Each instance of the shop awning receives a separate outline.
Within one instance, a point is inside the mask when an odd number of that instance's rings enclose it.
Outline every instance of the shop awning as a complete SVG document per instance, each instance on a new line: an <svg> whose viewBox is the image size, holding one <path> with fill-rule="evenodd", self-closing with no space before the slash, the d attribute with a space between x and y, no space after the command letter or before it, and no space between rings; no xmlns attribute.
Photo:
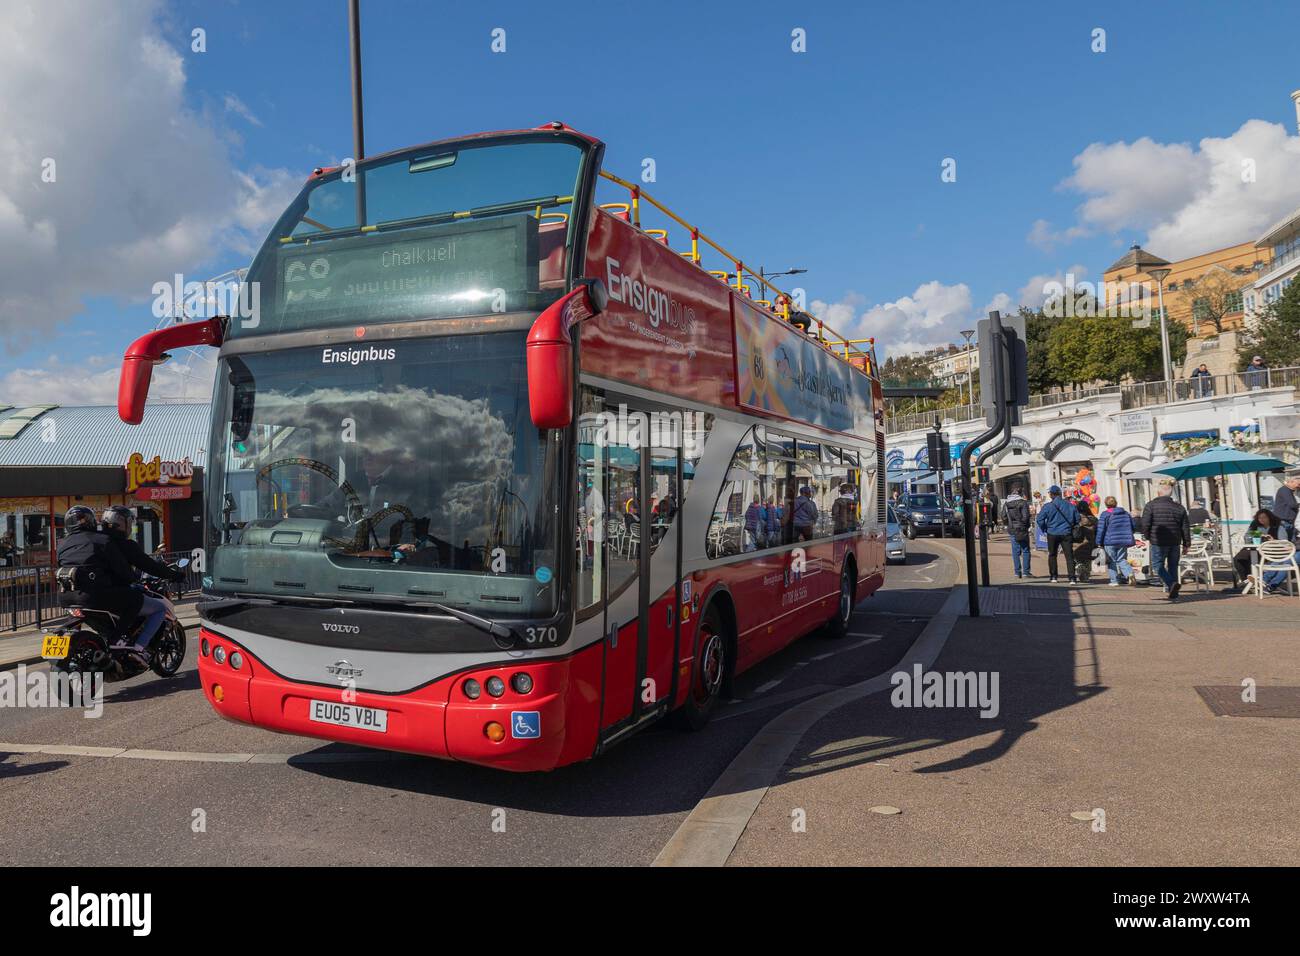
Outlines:
<svg viewBox="0 0 1300 956"><path fill-rule="evenodd" d="M1028 474L1030 469L1028 463L1019 463L1015 464L1001 464L993 466L990 472L991 479L996 480L1000 480L1014 475L1023 474Z"/></svg>
<svg viewBox="0 0 1300 956"><path fill-rule="evenodd" d="M1220 429L1216 429L1185 431L1183 432L1162 434L1160 437L1164 442L1191 439L1217 439L1220 435Z"/></svg>

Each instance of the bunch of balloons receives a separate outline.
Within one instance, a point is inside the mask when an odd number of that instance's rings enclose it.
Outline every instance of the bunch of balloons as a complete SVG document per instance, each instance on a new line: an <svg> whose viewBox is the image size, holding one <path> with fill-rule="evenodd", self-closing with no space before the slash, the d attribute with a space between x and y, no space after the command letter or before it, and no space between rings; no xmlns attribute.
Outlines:
<svg viewBox="0 0 1300 956"><path fill-rule="evenodd" d="M1076 496L1079 500L1085 500L1094 505L1099 504L1100 498L1095 477L1089 468L1083 466L1075 476Z"/></svg>

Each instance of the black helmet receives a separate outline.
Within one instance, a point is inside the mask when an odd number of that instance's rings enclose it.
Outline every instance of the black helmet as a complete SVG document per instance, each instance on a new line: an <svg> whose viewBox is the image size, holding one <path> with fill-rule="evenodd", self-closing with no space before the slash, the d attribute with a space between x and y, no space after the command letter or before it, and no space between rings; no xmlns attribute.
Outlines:
<svg viewBox="0 0 1300 956"><path fill-rule="evenodd" d="M95 513L90 507L83 505L76 505L67 510L64 517L64 530L66 534L82 530L95 530L97 521Z"/></svg>
<svg viewBox="0 0 1300 956"><path fill-rule="evenodd" d="M134 515L131 509L122 505L113 505L104 511L100 519L106 531L112 529L118 531L127 537L131 537Z"/></svg>

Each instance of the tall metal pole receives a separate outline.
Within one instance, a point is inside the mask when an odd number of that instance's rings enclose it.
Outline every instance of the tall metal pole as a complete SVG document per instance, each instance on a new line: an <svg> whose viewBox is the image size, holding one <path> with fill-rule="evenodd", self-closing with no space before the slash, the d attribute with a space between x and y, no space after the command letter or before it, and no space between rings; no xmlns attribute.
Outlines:
<svg viewBox="0 0 1300 956"><path fill-rule="evenodd" d="M358 166L365 155L364 142L363 101L361 63L361 42L359 12L359 0L349 0L349 36L354 145L355 160ZM357 201L357 226L366 226L366 199L364 178L358 170L356 177Z"/></svg>
<svg viewBox="0 0 1300 956"><path fill-rule="evenodd" d="M1160 313L1160 322L1162 345L1162 357L1164 377L1166 382L1167 401L1171 401L1171 361L1166 314L1163 298L1163 292L1164 276L1158 282L1158 297Z"/></svg>
<svg viewBox="0 0 1300 956"><path fill-rule="evenodd" d="M993 380L990 384L994 396L995 422L991 428L967 444L961 454L961 474L963 490L963 518L966 553L969 611L971 617L979 617L979 584L976 573L975 536L973 521L974 510L971 501L971 458L975 448L981 446L1005 429L1008 411L1004 399L1003 378L1004 350L1001 346L1003 335L1000 312L995 310L989 313L990 329L990 340L997 345L990 359L990 366L993 371Z"/></svg>

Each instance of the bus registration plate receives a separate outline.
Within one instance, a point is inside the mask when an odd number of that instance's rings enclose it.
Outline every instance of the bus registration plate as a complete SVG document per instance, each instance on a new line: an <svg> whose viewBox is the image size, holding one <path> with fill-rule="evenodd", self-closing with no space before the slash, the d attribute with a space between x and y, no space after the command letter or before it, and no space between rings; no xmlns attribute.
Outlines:
<svg viewBox="0 0 1300 956"><path fill-rule="evenodd" d="M387 728L387 711L340 703L311 700L309 704L309 717L312 721L385 733Z"/></svg>

